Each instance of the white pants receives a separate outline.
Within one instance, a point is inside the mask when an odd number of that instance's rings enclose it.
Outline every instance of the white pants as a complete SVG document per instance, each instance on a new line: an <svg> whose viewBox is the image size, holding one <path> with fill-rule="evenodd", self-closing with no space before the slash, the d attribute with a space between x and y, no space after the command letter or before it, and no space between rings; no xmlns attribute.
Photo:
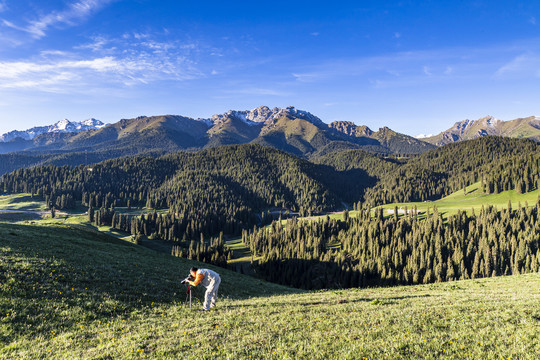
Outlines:
<svg viewBox="0 0 540 360"><path fill-rule="evenodd" d="M203 309L208 311L211 307L215 307L217 299L218 293L218 289L221 282L221 278L218 278L212 281L211 281L210 285L206 288L204 304L203 305Z"/></svg>

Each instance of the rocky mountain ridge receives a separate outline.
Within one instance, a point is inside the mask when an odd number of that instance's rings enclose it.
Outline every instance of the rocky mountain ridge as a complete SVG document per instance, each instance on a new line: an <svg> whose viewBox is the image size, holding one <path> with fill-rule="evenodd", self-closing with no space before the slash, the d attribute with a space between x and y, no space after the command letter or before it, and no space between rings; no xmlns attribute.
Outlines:
<svg viewBox="0 0 540 360"><path fill-rule="evenodd" d="M0 142L8 142L19 138L23 140L32 140L38 136L47 133L73 133L90 130L97 130L107 125L102 122L93 118L92 118L79 122L73 122L67 119L64 119L52 125L35 127L22 131L16 130L0 135Z"/></svg>
<svg viewBox="0 0 540 360"><path fill-rule="evenodd" d="M264 124L268 125L274 122L278 119L284 116L295 118L303 119L316 124L321 125L325 123L314 115L306 111L300 110L292 106L281 108L275 107L272 109L266 106L260 106L252 110L239 111L237 110L230 110L223 114L213 115L209 120L214 125L222 122L231 117L234 117L243 121L250 125Z"/></svg>
<svg viewBox="0 0 540 360"><path fill-rule="evenodd" d="M11 133L11 141L7 143L0 143L0 153L24 150L51 151L97 151L125 149L129 154L155 150L161 151L196 150L224 145L254 143L273 147L301 157L311 157L349 149L362 149L376 153L393 154L421 153L435 146L406 135L397 133L385 127L376 132L365 126L357 126L351 122L335 122L329 125L316 116L308 112L291 106L284 108L261 106L254 109L241 111L233 110L207 118L196 119L177 115L145 116L122 120L108 125L86 122L77 125L66 120L49 127L31 131L29 135L13 138L17 133ZM87 126L89 131L77 131L83 130L83 126Z"/></svg>
<svg viewBox="0 0 540 360"><path fill-rule="evenodd" d="M462 121L457 122L449 129L434 136L421 138L421 140L428 142L437 146L442 146L450 143L467 140L471 140L477 138L487 136L497 136L523 138L529 138L540 142L540 118L535 116L520 118L514 120L504 121L489 115L476 120L471 120L467 119Z"/></svg>

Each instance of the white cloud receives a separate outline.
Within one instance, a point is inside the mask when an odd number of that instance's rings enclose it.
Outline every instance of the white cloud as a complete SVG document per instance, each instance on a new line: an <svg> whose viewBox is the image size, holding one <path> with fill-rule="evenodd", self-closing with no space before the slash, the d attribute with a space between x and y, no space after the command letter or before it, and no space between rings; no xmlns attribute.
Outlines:
<svg viewBox="0 0 540 360"><path fill-rule="evenodd" d="M68 55L68 53L64 51L56 50L45 50L40 52L40 56L44 57L55 56L60 56L64 57Z"/></svg>
<svg viewBox="0 0 540 360"><path fill-rule="evenodd" d="M297 81L302 82L313 82L319 79L324 76L320 73L315 72L313 73L292 73L292 75Z"/></svg>
<svg viewBox="0 0 540 360"><path fill-rule="evenodd" d="M2 12L6 10L7 8L6 1L4 0L0 0L0 12Z"/></svg>
<svg viewBox="0 0 540 360"><path fill-rule="evenodd" d="M117 85L130 86L165 80L184 80L193 78L199 75L185 59L180 59L176 62L168 60L158 60L140 53L138 57L118 58L111 56L96 58L89 60L57 60L43 59L36 61L0 62L0 89L25 89L49 92L70 91L79 91L84 92L88 87L111 86Z"/></svg>
<svg viewBox="0 0 540 360"><path fill-rule="evenodd" d="M104 50L105 46L109 44L110 43L109 39L106 38L102 36L97 36L92 38L93 42L85 44L75 47L75 49L88 49L94 51L92 52L96 52Z"/></svg>
<svg viewBox="0 0 540 360"><path fill-rule="evenodd" d="M63 11L54 11L40 17L36 20L31 20L24 26L17 25L12 22L3 19L3 25L10 28L28 33L37 39L44 37L51 26L64 25L73 26L78 24L76 23L83 21L89 16L114 0L79 0L79 1L72 3Z"/></svg>
<svg viewBox="0 0 540 360"><path fill-rule="evenodd" d="M162 81L180 81L210 76L210 70L202 71L196 67L196 58L201 50L197 43L177 41L160 41L151 34L137 35L138 41L134 35L126 35L118 38L103 36L92 37L89 42L66 50L49 49L40 51L34 58L17 61L0 59L0 89L19 89L23 91L64 92L89 92L93 87L111 89L115 87L142 85Z"/></svg>
<svg viewBox="0 0 540 360"><path fill-rule="evenodd" d="M144 33L135 33L134 32L133 37L138 40L142 40L145 39L150 38L150 34Z"/></svg>
<svg viewBox="0 0 540 360"><path fill-rule="evenodd" d="M526 54L522 54L515 57L509 62L500 67L495 73L496 78L506 78L510 77L514 78L519 77L540 77L540 54L532 53L528 53Z"/></svg>

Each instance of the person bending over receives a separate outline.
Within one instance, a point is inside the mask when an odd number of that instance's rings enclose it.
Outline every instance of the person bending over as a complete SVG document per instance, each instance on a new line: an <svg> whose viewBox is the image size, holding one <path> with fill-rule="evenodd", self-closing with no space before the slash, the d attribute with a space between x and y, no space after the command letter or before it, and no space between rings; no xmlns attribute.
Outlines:
<svg viewBox="0 0 540 360"><path fill-rule="evenodd" d="M208 269L200 269L193 267L190 271L190 276L182 282L189 282L189 284L195 287L200 284L206 288L205 297L202 311L203 310L206 311L213 307L215 307L217 299L218 293L218 289L221 282L220 275L216 272L212 270Z"/></svg>

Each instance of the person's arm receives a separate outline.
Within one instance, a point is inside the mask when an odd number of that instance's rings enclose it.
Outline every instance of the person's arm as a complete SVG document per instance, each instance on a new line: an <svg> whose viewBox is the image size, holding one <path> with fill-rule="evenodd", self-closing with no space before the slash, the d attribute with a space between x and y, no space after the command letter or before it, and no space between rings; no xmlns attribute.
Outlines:
<svg viewBox="0 0 540 360"><path fill-rule="evenodd" d="M201 273L197 273L196 276L195 280L191 281L189 281L190 285L195 286L196 286L201 283L201 282L204 278L204 274Z"/></svg>

